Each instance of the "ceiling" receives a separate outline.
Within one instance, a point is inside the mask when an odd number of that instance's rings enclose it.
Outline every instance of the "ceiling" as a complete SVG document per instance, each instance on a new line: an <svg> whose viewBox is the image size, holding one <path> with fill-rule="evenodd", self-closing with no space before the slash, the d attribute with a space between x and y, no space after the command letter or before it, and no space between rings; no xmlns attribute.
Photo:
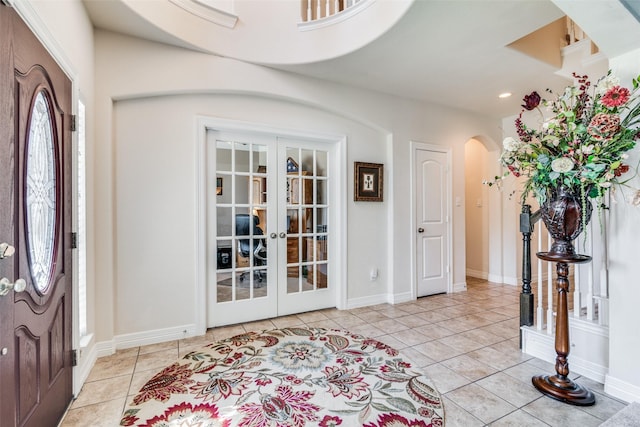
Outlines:
<svg viewBox="0 0 640 427"><path fill-rule="evenodd" d="M560 18L565 14L549 0L416 0L399 22L392 29L361 49L339 58L309 64L270 66L291 72L413 99L467 110L497 118L519 114L522 96L534 90L543 91L547 88L558 89L566 85L568 80L556 74L557 68L509 47L511 43ZM153 28L143 28L149 23L135 18L127 8L118 6L119 0L100 1L100 11L85 0L90 17L96 27L172 44L180 44ZM499 99L498 95L504 92L514 93L511 98ZM105 3L114 3L108 14L104 11Z"/></svg>

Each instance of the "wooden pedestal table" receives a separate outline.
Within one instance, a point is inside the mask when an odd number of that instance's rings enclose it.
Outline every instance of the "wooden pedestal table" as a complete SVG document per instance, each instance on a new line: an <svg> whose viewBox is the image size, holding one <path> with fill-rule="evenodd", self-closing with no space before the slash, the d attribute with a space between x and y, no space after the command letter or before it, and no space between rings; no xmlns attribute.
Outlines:
<svg viewBox="0 0 640 427"><path fill-rule="evenodd" d="M595 404L595 398L592 392L569 379L569 372L568 357L570 349L568 314L568 300L567 296L569 288L568 271L568 264L573 263L577 264L591 261L591 256L572 254L565 256L549 252L541 252L536 254L540 259L557 263L557 308L555 338L555 349L557 354L555 367L556 375L541 375L532 377L532 383L540 392L554 399L578 406L589 406Z"/></svg>

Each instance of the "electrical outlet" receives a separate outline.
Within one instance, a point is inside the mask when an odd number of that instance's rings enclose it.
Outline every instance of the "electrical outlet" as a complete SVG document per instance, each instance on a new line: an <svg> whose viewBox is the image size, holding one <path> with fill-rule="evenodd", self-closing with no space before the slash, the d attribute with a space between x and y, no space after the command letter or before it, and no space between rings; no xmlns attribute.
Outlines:
<svg viewBox="0 0 640 427"><path fill-rule="evenodd" d="M377 280L378 276L378 269L374 267L374 268L371 269L370 274L370 280L373 281Z"/></svg>

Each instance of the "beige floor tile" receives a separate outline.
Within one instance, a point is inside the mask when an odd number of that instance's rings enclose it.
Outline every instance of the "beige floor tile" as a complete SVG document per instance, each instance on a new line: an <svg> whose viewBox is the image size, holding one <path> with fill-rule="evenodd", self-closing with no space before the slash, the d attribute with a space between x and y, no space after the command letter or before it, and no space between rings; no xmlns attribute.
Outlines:
<svg viewBox="0 0 640 427"><path fill-rule="evenodd" d="M139 354L146 354L161 351L174 350L178 350L178 341L176 340L162 343L154 344L141 347L140 348Z"/></svg>
<svg viewBox="0 0 640 427"><path fill-rule="evenodd" d="M173 350L163 351L153 353L143 354L139 356L136 364L135 371L136 372L154 369L160 369L165 367L175 362L178 358L178 349Z"/></svg>
<svg viewBox="0 0 640 427"><path fill-rule="evenodd" d="M125 397L119 397L119 398L85 406L74 409L70 409L65 416L59 427L113 427L119 425L125 403Z"/></svg>
<svg viewBox="0 0 640 427"><path fill-rule="evenodd" d="M485 425L484 423L456 404L445 396L443 401L445 412L445 423L446 427L481 427Z"/></svg>
<svg viewBox="0 0 640 427"><path fill-rule="evenodd" d="M502 372L497 373L482 379L476 382L478 385L517 407L521 407L526 405L541 397L540 392L531 384L524 383Z"/></svg>
<svg viewBox="0 0 640 427"><path fill-rule="evenodd" d="M595 427L601 424L602 420L594 416L583 411L581 408L563 403L547 397L542 397L522 408L524 411L538 419L552 426L563 427Z"/></svg>
<svg viewBox="0 0 640 427"><path fill-rule="evenodd" d="M464 386L470 384L470 380L462 376L457 374L440 363L436 363L434 364L423 368L423 370L434 383L438 391L442 394L446 393Z"/></svg>
<svg viewBox="0 0 640 427"><path fill-rule="evenodd" d="M466 355L461 355L454 358L442 361L441 363L456 373L472 381L476 381L493 374L498 371L497 369L473 359Z"/></svg>
<svg viewBox="0 0 640 427"><path fill-rule="evenodd" d="M455 357L463 353L462 351L442 343L438 341L432 341L424 343L413 346L413 348L421 352L436 361L441 361Z"/></svg>
<svg viewBox="0 0 640 427"><path fill-rule="evenodd" d="M112 356L108 356L103 358L99 358L96 362L87 379L88 382L115 377L133 373L138 355L133 356L120 356L116 357Z"/></svg>
<svg viewBox="0 0 640 427"><path fill-rule="evenodd" d="M494 422L489 425L492 427L544 427L548 425L522 410L517 410Z"/></svg>
<svg viewBox="0 0 640 427"><path fill-rule="evenodd" d="M516 410L517 408L494 394L475 384L470 384L447 393L447 397L477 418L487 424L497 420Z"/></svg>
<svg viewBox="0 0 640 427"><path fill-rule="evenodd" d="M78 397L73 403L71 408L74 409L119 398L124 398L127 394L131 380L132 375L126 375L90 382L86 382L83 387L81 392Z"/></svg>
<svg viewBox="0 0 640 427"><path fill-rule="evenodd" d="M387 334L394 333L399 331L408 329L409 327L402 323L401 323L394 319L387 318L386 320L379 321L373 323L373 327L374 326Z"/></svg>

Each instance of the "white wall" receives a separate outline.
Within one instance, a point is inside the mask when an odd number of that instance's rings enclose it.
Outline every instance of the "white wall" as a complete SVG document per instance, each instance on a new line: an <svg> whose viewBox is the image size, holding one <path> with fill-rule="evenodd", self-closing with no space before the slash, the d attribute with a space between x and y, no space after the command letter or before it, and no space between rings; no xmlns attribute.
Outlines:
<svg viewBox="0 0 640 427"><path fill-rule="evenodd" d="M635 190L640 189L640 179L636 177L629 183L633 189L617 193L616 198L617 202L611 206L611 230L609 252L610 331L609 372L605 385L605 391L628 401L640 401L640 371L637 366L640 355L640 336L635 326L638 322L638 308L640 304L640 262L638 262L639 245L638 240L638 228L640 224L640 206L634 206L629 203L633 198ZM611 68L625 86L630 87L631 78L637 78L640 73L640 48L611 60ZM640 147L636 146L628 160L630 165L638 165L640 161Z"/></svg>
<svg viewBox="0 0 640 427"><path fill-rule="evenodd" d="M487 139L499 140L499 127L495 121L458 111L333 84L235 61L98 31L96 35L97 123L97 148L100 160L95 169L99 198L96 211L100 302L96 309L100 319L99 340L111 340L117 336L192 322L194 266L190 256L195 245L193 222L194 196L190 186L194 179L194 116L198 114L329 134L347 135L347 231L347 296L352 304L393 299L394 295L409 296L411 288L411 256L408 243L414 234L409 219L411 201L409 168L411 140L452 147L454 196L464 197L464 144L472 135L484 135ZM351 171L354 160L385 163L385 203L356 203L352 202L353 181ZM464 283L464 209L463 205L453 210L454 246L453 283ZM161 235L176 239L185 252L170 265L155 260L159 250L150 247L160 243ZM147 217L142 212L166 199L181 207L168 206L140 229L134 227ZM381 270L378 281L370 283L368 275L373 262ZM141 321L130 309L143 307L147 318ZM159 162L149 162L148 149L161 153ZM134 196L145 189L146 205ZM169 172L164 170L169 159L177 165ZM128 181L144 172L150 176L138 178L138 183ZM169 279L154 269L163 266ZM136 262L128 259L128 255L144 258ZM185 295L175 296L176 288ZM171 315L164 309L173 306Z"/></svg>

